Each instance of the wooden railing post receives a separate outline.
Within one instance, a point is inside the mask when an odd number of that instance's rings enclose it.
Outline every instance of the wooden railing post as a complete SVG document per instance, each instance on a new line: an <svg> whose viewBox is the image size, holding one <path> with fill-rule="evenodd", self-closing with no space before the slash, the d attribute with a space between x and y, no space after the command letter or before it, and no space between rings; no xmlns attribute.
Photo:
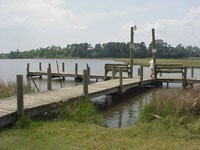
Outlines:
<svg viewBox="0 0 200 150"><path fill-rule="evenodd" d="M16 76L17 80L17 85L16 88L17 86L16 92L17 90L17 112L18 118L20 118L24 116L24 108L23 93L23 75L18 75Z"/></svg>
<svg viewBox="0 0 200 150"><path fill-rule="evenodd" d="M77 79L78 75L78 63L75 63L75 81Z"/></svg>
<svg viewBox="0 0 200 150"><path fill-rule="evenodd" d="M194 78L194 67L192 65L191 70L191 78Z"/></svg>
<svg viewBox="0 0 200 150"><path fill-rule="evenodd" d="M51 65L49 63L49 67L47 69L47 88L48 90L52 90L52 83L51 82L52 78L51 69Z"/></svg>
<svg viewBox="0 0 200 150"><path fill-rule="evenodd" d="M29 78L30 74L29 71L30 73L30 65L31 64L27 63L27 70L26 68L27 71L26 78Z"/></svg>
<svg viewBox="0 0 200 150"><path fill-rule="evenodd" d="M112 65L112 79L116 78L115 77L115 65Z"/></svg>
<svg viewBox="0 0 200 150"><path fill-rule="evenodd" d="M62 72L65 72L65 65L66 64L62 63Z"/></svg>
<svg viewBox="0 0 200 150"><path fill-rule="evenodd" d="M140 86L143 87L143 66L140 66Z"/></svg>
<svg viewBox="0 0 200 150"><path fill-rule="evenodd" d="M42 65L40 61L39 66L39 71L42 71Z"/></svg>
<svg viewBox="0 0 200 150"><path fill-rule="evenodd" d="M122 72L122 67L119 67L119 82L120 88L119 86L120 90L119 88L120 92L121 95L123 92L123 84L122 77L123 79Z"/></svg>
<svg viewBox="0 0 200 150"><path fill-rule="evenodd" d="M183 75L183 79L182 84L183 88L185 89L187 85L187 69L188 68L184 67Z"/></svg>
<svg viewBox="0 0 200 150"><path fill-rule="evenodd" d="M39 71L42 71L42 65L40 61L39 66ZM40 74L40 78L42 78L42 74Z"/></svg>
<svg viewBox="0 0 200 150"><path fill-rule="evenodd" d="M107 68L105 64L104 71L104 80L107 80Z"/></svg>
<svg viewBox="0 0 200 150"><path fill-rule="evenodd" d="M88 74L87 70L83 70L83 94L86 100L87 98L88 100Z"/></svg>

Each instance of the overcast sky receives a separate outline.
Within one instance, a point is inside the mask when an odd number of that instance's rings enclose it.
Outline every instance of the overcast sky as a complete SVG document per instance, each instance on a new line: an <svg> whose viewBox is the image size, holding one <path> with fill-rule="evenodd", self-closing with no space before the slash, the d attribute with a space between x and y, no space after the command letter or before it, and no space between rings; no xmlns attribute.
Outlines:
<svg viewBox="0 0 200 150"><path fill-rule="evenodd" d="M59 46L66 46L67 44L87 42L92 44L110 42L130 42L130 27L136 25L137 25L137 30L135 33L135 42L144 42L148 45L151 40L151 29L155 27L156 35L156 39L162 39L173 46L175 46L181 43L186 46L189 45L200 47L200 0L0 0L0 53L15 51L18 49L21 51L54 45Z"/></svg>

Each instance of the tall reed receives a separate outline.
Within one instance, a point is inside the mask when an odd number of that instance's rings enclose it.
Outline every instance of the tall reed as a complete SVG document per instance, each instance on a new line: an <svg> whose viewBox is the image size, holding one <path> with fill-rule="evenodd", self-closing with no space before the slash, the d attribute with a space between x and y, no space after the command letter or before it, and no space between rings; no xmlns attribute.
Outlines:
<svg viewBox="0 0 200 150"><path fill-rule="evenodd" d="M200 86L196 87L184 90L185 89L170 89L172 90L161 89L158 93L151 96L151 99L149 104L144 105L140 112L140 116L141 120L146 121L150 121L154 119L155 118L159 118L171 115L176 116L197 116L197 118L200 114Z"/></svg>
<svg viewBox="0 0 200 150"><path fill-rule="evenodd" d="M4 98L12 96L16 94L16 84L12 82L5 83L2 79L0 82L0 98ZM25 85L24 86L24 93L27 93L34 92L34 89L29 86Z"/></svg>

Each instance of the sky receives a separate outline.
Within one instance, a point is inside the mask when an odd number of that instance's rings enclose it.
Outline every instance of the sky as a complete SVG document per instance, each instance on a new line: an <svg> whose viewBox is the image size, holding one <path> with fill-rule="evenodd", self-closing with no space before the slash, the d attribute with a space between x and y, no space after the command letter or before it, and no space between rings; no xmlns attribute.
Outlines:
<svg viewBox="0 0 200 150"><path fill-rule="evenodd" d="M162 39L169 44L173 46L176 46L181 43L185 46L191 45L200 47L200 0L0 0L0 53L5 53L19 49L21 51L26 51L32 49L54 45L63 47L68 44L90 42L93 46L98 43L117 42L130 42L130 27L136 25L137 29L134 33L134 42L145 42L147 47L151 41L151 29L155 27L156 39Z"/></svg>

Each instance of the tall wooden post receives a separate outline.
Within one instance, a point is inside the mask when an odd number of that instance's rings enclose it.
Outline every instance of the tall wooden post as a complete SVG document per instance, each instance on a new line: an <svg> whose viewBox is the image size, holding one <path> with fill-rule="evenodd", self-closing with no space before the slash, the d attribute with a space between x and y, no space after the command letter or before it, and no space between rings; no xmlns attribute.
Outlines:
<svg viewBox="0 0 200 150"><path fill-rule="evenodd" d="M120 92L121 95L123 93L123 89L122 88L123 84L122 77L123 79L122 72L122 67L119 67L119 82L120 88L119 86L120 90L119 88Z"/></svg>
<svg viewBox="0 0 200 150"><path fill-rule="evenodd" d="M156 65L156 48L155 35L155 30L153 27L152 32L152 49L153 61L154 75L154 80L157 80L156 71L155 67Z"/></svg>
<svg viewBox="0 0 200 150"><path fill-rule="evenodd" d="M26 68L27 71L26 78L29 78L30 74L29 71L30 73L30 65L31 64L27 63L27 70Z"/></svg>
<svg viewBox="0 0 200 150"><path fill-rule="evenodd" d="M130 40L130 76L132 79L133 75L133 48L134 40L134 36L133 27L131 27L131 31Z"/></svg>
<svg viewBox="0 0 200 150"><path fill-rule="evenodd" d="M143 87L143 66L140 66L140 86Z"/></svg>
<svg viewBox="0 0 200 150"><path fill-rule="evenodd" d="M51 66L50 64L49 67L47 69L47 88L48 90L52 90L52 85L51 81L52 79L51 70L50 66Z"/></svg>
<svg viewBox="0 0 200 150"><path fill-rule="evenodd" d="M16 76L17 80L17 85L16 88L17 86L16 92L17 90L17 110L18 118L20 118L24 116L24 108L23 93L23 75L18 75Z"/></svg>
<svg viewBox="0 0 200 150"><path fill-rule="evenodd" d="M83 70L83 94L86 99L88 99L88 74L87 70Z"/></svg>

